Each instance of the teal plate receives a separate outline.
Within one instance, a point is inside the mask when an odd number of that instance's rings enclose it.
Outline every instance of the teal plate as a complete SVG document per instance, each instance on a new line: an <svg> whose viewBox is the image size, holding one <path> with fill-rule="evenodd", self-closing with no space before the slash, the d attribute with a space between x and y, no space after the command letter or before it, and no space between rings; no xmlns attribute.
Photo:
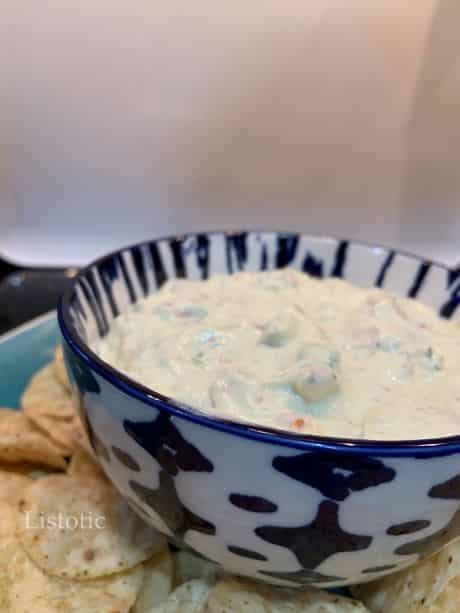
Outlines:
<svg viewBox="0 0 460 613"><path fill-rule="evenodd" d="M38 369L53 359L54 348L60 341L60 335L55 312L52 312L31 321L0 337L0 407L18 408L21 394L33 373Z"/></svg>

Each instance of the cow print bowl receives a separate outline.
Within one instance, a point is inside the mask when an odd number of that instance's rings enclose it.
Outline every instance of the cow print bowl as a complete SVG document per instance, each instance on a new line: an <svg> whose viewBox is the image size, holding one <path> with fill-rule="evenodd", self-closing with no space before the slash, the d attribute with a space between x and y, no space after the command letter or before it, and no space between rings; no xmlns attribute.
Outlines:
<svg viewBox="0 0 460 613"><path fill-rule="evenodd" d="M409 565L460 535L460 437L418 441L381 442L305 436L213 418L138 384L99 359L89 347L89 340L106 334L114 318L130 305L157 290L166 279L176 277L203 279L216 273L260 270L290 266L317 276L337 276L362 286L380 286L401 295L409 295L434 307L445 317L454 317L460 297L460 272L387 249L353 242L305 235L271 232L221 233L217 232L155 240L124 249L100 259L81 271L60 303L59 316L68 371L91 443L106 474L139 514L179 546L188 547L231 572L286 586L312 585L334 587L370 580Z"/></svg>

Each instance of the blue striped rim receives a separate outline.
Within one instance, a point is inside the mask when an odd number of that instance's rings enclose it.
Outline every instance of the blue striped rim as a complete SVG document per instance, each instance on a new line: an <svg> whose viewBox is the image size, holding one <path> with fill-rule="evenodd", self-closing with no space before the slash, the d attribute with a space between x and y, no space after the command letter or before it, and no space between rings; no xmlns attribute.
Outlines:
<svg viewBox="0 0 460 613"><path fill-rule="evenodd" d="M448 276L457 274L445 265L429 262L418 256L402 251L393 250L383 246L359 241L349 241L329 236L288 232L250 230L235 232L214 231L196 234L192 233L175 237L160 238L135 244L112 252L94 261L80 271L74 278L71 285L62 298L58 306L58 322L65 340L75 354L104 379L125 393L134 397L149 405L173 415L209 428L267 443L307 451L319 450L346 453L398 457L405 456L425 458L460 453L460 435L433 439L386 441L302 435L262 426L241 423L210 416L156 392L131 379L100 359L80 337L72 321L70 310L73 301L76 286L95 269L110 267L112 262L124 252L147 247L159 261L159 267L163 274L156 280L159 286L165 281L165 274L157 243L164 241L177 244L187 238L218 236L226 237L239 247L242 235L257 234L276 236L283 239L306 238L336 242L337 246L333 268L333 276L342 276L349 244L373 249L377 248L386 252L387 258L392 254L400 254L419 263L416 281L416 293L420 289L429 266L444 270ZM239 268L246 257L244 253L238 255L237 261ZM383 269L385 274L389 265L386 260ZM280 244L288 246L287 241ZM231 261L229 267L231 272L232 266Z"/></svg>

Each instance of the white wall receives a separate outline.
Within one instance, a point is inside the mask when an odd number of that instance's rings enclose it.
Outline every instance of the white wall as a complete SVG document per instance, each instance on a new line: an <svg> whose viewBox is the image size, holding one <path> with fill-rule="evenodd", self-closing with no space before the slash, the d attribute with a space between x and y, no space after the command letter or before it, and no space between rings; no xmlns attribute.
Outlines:
<svg viewBox="0 0 460 613"><path fill-rule="evenodd" d="M283 0L183 1L55 0L0 0L0 253L23 262L80 262L115 245L150 236L189 229L251 225L309 229L392 243L445 259L460 260L459 226L460 163L460 4L455 0Z"/></svg>

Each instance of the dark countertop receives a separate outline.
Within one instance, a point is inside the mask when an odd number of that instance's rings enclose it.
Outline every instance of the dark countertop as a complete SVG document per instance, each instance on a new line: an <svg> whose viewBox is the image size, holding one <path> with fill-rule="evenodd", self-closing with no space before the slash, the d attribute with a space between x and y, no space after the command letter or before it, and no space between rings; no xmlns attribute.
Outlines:
<svg viewBox="0 0 460 613"><path fill-rule="evenodd" d="M0 335L31 319L55 308L60 297L70 283L73 271L62 269L22 269L5 261L0 258Z"/></svg>

